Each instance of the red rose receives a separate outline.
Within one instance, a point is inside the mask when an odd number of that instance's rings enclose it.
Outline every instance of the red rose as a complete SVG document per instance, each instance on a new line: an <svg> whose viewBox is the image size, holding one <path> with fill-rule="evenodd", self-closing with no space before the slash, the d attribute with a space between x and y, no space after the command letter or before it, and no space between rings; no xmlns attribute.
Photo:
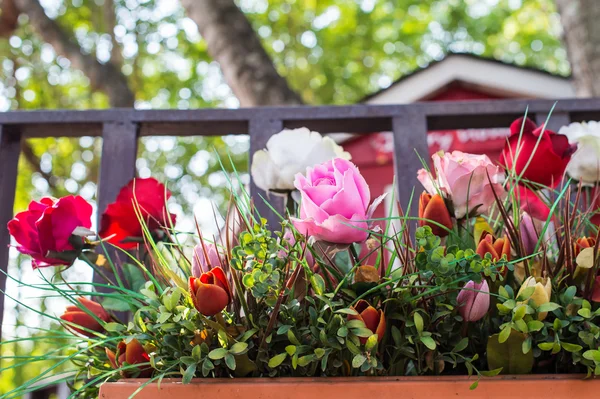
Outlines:
<svg viewBox="0 0 600 399"><path fill-rule="evenodd" d="M223 270L219 267L215 267L211 271L201 274L199 278L190 277L189 282L189 289L192 300L195 307L200 313L206 316L212 316L222 311L229 303L232 297L228 282Z"/></svg>
<svg viewBox="0 0 600 399"><path fill-rule="evenodd" d="M66 308L65 312L61 317L61 319L78 325L92 331L101 332L104 330L102 325L94 317L84 310L85 308L99 319L105 322L109 322L112 318L100 304L96 302L82 297L78 299L80 306L71 305ZM67 325L67 328L84 336L92 337L95 335L90 332L73 326Z"/></svg>
<svg viewBox="0 0 600 399"><path fill-rule="evenodd" d="M144 363L148 363L150 359L144 348L138 340L134 338L128 343L121 341L117 346L117 351L116 353L105 347L105 351L112 368L117 370L124 366ZM133 368L121 372L121 375L126 378L130 377L149 378L152 374L152 369L150 365L139 369L139 373L137 375Z"/></svg>
<svg viewBox="0 0 600 399"><path fill-rule="evenodd" d="M534 218L539 220L546 221L550 214L550 209L546 202L547 200L537 192L523 186L517 186L514 193L519 198L520 208L523 211L529 214Z"/></svg>
<svg viewBox="0 0 600 399"><path fill-rule="evenodd" d="M123 187L119 193L115 202L110 204L102 215L99 236L103 238L110 237L108 241L112 244L125 249L133 249L139 244L135 242L123 242L127 239L139 239L144 236L142 226L136 213L137 207L150 232L154 232L175 223L175 215L167 213L166 202L172 194L165 189L164 185L153 178L135 178L129 182L127 186Z"/></svg>
<svg viewBox="0 0 600 399"><path fill-rule="evenodd" d="M576 148L570 144L566 135L558 134L548 129L544 130L543 126L537 127L535 123L527 118L523 124L523 118L519 118L511 124L509 137L500 158L500 163L510 170L514 169L517 175L528 181L549 187L553 187L560 182L573 153ZM538 149L534 148L539 139ZM521 127L523 131L520 136Z"/></svg>
<svg viewBox="0 0 600 399"><path fill-rule="evenodd" d="M40 202L32 201L27 210L19 213L8 223L8 230L17 242L17 249L20 253L33 257L33 268L60 265L71 265L78 255L72 254L68 256L59 256L62 252L78 250L72 246L73 238L72 234L77 227L83 227L87 229L91 227L92 206L83 197L71 195L57 200L48 197L42 198ZM82 237L77 239L83 243Z"/></svg>

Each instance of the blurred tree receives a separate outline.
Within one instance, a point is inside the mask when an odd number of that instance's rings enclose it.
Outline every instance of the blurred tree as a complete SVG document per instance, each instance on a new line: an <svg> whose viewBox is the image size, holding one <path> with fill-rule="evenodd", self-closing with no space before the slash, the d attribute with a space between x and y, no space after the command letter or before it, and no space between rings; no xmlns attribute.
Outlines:
<svg viewBox="0 0 600 399"><path fill-rule="evenodd" d="M600 96L600 45L600 30L598 21L600 20L600 2L596 0L555 0L561 16L565 41L573 71L574 84L578 95L583 97Z"/></svg>

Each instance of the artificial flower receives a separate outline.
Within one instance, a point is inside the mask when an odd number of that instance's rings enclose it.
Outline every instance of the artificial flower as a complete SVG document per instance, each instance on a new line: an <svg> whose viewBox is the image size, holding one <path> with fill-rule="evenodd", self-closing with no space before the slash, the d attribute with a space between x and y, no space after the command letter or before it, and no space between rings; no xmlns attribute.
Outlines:
<svg viewBox="0 0 600 399"><path fill-rule="evenodd" d="M313 132L304 127L291 130L286 129L279 133L274 135L267 141L266 150L260 150L254 153L251 168L251 172L254 183L260 188L266 191L272 190L279 191L291 191L295 189L294 179L297 173L305 173L308 168L336 158L351 159L350 153L346 152L329 137L323 137L317 132Z"/></svg>
<svg viewBox="0 0 600 399"><path fill-rule="evenodd" d="M450 201L453 207L454 215L457 219L476 214L485 214L496 201L495 195L502 200L506 194L503 185L504 175L500 168L492 163L487 155L477 155L456 151L449 153L441 151L432 156L435 173L435 177L423 168L418 171L418 178L428 193L432 195L439 194Z"/></svg>
<svg viewBox="0 0 600 399"><path fill-rule="evenodd" d="M79 306L72 305L67 307L64 313L59 317L63 320L85 328L83 329L70 325L66 325L66 328L72 331L85 336L92 337L96 334L84 329L100 332L104 331L104 327L98 320L105 322L109 322L111 318L102 305L94 301L82 297L77 299Z"/></svg>
<svg viewBox="0 0 600 399"><path fill-rule="evenodd" d="M581 237L577 239L573 245L573 249L574 249L573 255L576 257L583 249L588 248L594 248L596 244L596 239L593 237Z"/></svg>
<svg viewBox="0 0 600 399"><path fill-rule="evenodd" d="M566 168L567 174L575 180L582 182L583 185L592 186L600 181L600 122L593 121L587 122L576 122L563 127L559 130L559 134L564 134L568 139L571 144L578 146L577 150L573 155Z"/></svg>
<svg viewBox="0 0 600 399"><path fill-rule="evenodd" d="M541 126L539 127L530 119L519 118L510 125L510 135L501 155L500 162L509 171L513 170L521 178L540 185L550 187L556 186L560 181L575 149L569 142L567 136L556 133Z"/></svg>
<svg viewBox="0 0 600 399"><path fill-rule="evenodd" d="M204 240L203 242L196 245L192 255L192 276L196 277L200 277L201 274L209 271L215 267L222 267L222 258L216 245L216 244Z"/></svg>
<svg viewBox="0 0 600 399"><path fill-rule="evenodd" d="M484 278L481 283L476 283L472 280L466 283L457 296L457 302L459 306L459 313L466 322L474 322L483 318L489 310L490 302L489 287L487 282Z"/></svg>
<svg viewBox="0 0 600 399"><path fill-rule="evenodd" d="M362 265L357 267L354 276L354 283L377 283L380 279L380 271L376 267L369 265Z"/></svg>
<svg viewBox="0 0 600 399"><path fill-rule="evenodd" d="M116 353L105 347L105 351L112 368L117 370L124 366L140 364L149 362L150 358L144 348L138 340L134 338L128 344L125 340L118 343ZM137 370L137 374L133 369L123 370L119 373L125 378L128 378L136 376L140 378L149 378L152 374L152 369L150 365Z"/></svg>
<svg viewBox="0 0 600 399"><path fill-rule="evenodd" d="M501 259L506 254L506 260L510 260L510 250L511 246L508 237L506 236L499 238L494 237L490 232L484 231L481 236L481 238L477 246L476 253L480 255L484 259L487 253L491 254L492 261L495 262Z"/></svg>
<svg viewBox="0 0 600 399"><path fill-rule="evenodd" d="M540 229L536 227L536 223L532 217L526 212L522 212L519 227L520 236L524 247L525 252L524 256L533 254L539 240L539 233Z"/></svg>
<svg viewBox="0 0 600 399"><path fill-rule="evenodd" d="M434 234L440 237L445 237L453 227L453 225L450 213L442 197L438 194L431 195L424 190L419 199L419 222L420 226L429 226ZM446 227L445 229L438 225Z"/></svg>
<svg viewBox="0 0 600 399"><path fill-rule="evenodd" d="M546 303L550 302L552 289L551 280L550 278L544 278L536 277L530 276L532 277L527 278L521 286L518 292L517 297L528 287L535 287L534 292L528 300L533 302L537 308L538 307ZM546 317L548 312L542 312L538 314L538 320L543 321Z"/></svg>
<svg viewBox="0 0 600 399"><path fill-rule="evenodd" d="M348 244L365 241L368 236L368 220L371 216L375 208L383 198L379 197L369 208L370 192L368 185L356 166L351 162L341 158L337 158L307 169L306 175L296 174L295 186L301 193L300 218L291 218L292 222L301 235L307 235L317 241L324 241L336 244Z"/></svg>
<svg viewBox="0 0 600 399"><path fill-rule="evenodd" d="M192 300L195 307L198 311L205 316L213 316L225 309L232 299L232 296L228 281L221 267L216 267L211 270L202 274L197 278L192 276L189 280L189 289Z"/></svg>
<svg viewBox="0 0 600 399"><path fill-rule="evenodd" d="M42 198L39 202L32 200L27 210L19 213L8 223L8 230L18 244L16 248L21 253L32 257L33 268L60 265L71 265L76 258L78 249L73 246L74 242L83 245L84 241L82 237L72 235L79 226L88 230L91 226L92 206L80 196L71 195L57 200L49 197Z"/></svg>
<svg viewBox="0 0 600 399"><path fill-rule="evenodd" d="M175 222L175 215L168 212L165 202L170 198L171 194L162 183L153 178L134 178L124 187L120 191L115 202L109 204L106 210L102 215L99 235L103 238L107 238L110 243L124 249L134 249L143 239L144 233L140 217L150 232L154 233Z"/></svg>
<svg viewBox="0 0 600 399"><path fill-rule="evenodd" d="M348 320L359 320L363 321L367 329L369 329L373 334L377 334L379 343L382 340L386 330L386 322L384 312L380 309L376 309L366 301L361 299L351 308L357 312L357 316L352 314L348 315ZM365 337L360 337L361 344L366 344L367 338Z"/></svg>

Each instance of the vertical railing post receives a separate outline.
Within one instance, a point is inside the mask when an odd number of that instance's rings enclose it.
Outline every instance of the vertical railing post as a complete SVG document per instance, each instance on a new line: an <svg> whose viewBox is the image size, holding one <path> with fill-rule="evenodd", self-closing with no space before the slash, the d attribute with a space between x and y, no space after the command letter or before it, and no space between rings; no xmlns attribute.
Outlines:
<svg viewBox="0 0 600 399"><path fill-rule="evenodd" d="M422 166L419 156L428 163L429 161L429 151L427 141L427 123L426 116L419 107L412 106L404 108L401 115L394 117L392 121L392 126L394 138L394 157L395 179L396 189L398 194L397 198L405 214L415 217L418 216L418 199L421 192L421 185L417 178L417 172Z"/></svg>
<svg viewBox="0 0 600 399"><path fill-rule="evenodd" d="M6 225L13 216L14 202L15 197L18 163L20 152L21 137L20 132L17 127L4 125L0 125L0 291L0 332L0 341L2 336L2 326L4 311L6 280L6 275L8 267L10 236Z"/></svg>
<svg viewBox="0 0 600 399"><path fill-rule="evenodd" d="M121 188L127 184L135 175L136 171L135 166L137 155L137 148L139 128L138 124L125 119L125 121L119 121L107 122L103 124L102 136L103 140L100 170L98 188L98 229L100 228L101 216L109 204L115 200ZM117 255L117 251L109 250L106 255L111 257L112 260L116 260ZM95 274L93 282L104 283L103 279L99 276Z"/></svg>
<svg viewBox="0 0 600 399"><path fill-rule="evenodd" d="M250 138L249 171L251 168L252 158L254 153L259 150L264 149L269 138L283 129L283 120L267 119L260 118L250 120L248 130ZM270 205L282 215L284 215L284 204L283 199L277 196L271 195L267 198L267 193L256 186L250 176L250 194L253 199L256 211L262 217L266 219L270 229L274 231L279 230L280 218L274 213L263 199L268 199Z"/></svg>

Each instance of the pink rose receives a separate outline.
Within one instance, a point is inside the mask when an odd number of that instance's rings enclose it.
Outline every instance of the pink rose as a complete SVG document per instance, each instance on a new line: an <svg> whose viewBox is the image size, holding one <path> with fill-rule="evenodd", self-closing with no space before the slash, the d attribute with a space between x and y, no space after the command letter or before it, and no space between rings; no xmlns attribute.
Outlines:
<svg viewBox="0 0 600 399"><path fill-rule="evenodd" d="M472 322L480 320L488 312L490 304L489 287L487 282L485 279L480 283L478 284L473 281L469 281L460 292L457 297L457 301L459 305L459 312L460 314L466 322Z"/></svg>
<svg viewBox="0 0 600 399"><path fill-rule="evenodd" d="M192 276L199 278L202 273L206 273L216 267L222 267L222 259L215 244L205 241L196 245L193 252L192 265Z"/></svg>
<svg viewBox="0 0 600 399"><path fill-rule="evenodd" d="M368 221L374 209L383 198L378 198L369 208L370 198L369 187L356 166L348 160L337 158L311 168L307 168L306 176L298 173L295 178L295 186L301 193L300 219L296 218L291 218L292 223L302 235L307 235L318 241L325 241L337 244L348 244L365 241L368 236Z"/></svg>
<svg viewBox="0 0 600 399"><path fill-rule="evenodd" d="M454 151L450 153L438 152L432 156L436 176L432 176L424 169L419 170L418 179L432 196L439 193L444 197L452 202L456 219L466 217L468 211L470 215L486 213L495 202L494 191L499 198L503 199L506 193L503 187L504 174L500 168L492 163L488 156L470 154L459 151Z"/></svg>

